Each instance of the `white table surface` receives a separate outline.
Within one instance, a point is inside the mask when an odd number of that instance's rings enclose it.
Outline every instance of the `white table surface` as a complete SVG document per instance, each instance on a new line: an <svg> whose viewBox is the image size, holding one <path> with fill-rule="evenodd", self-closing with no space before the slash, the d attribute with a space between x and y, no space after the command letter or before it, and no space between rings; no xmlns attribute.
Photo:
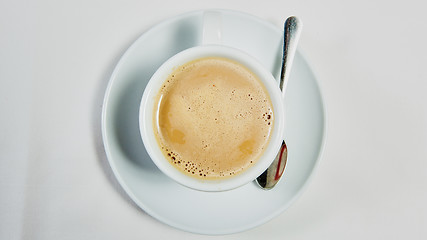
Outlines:
<svg viewBox="0 0 427 240"><path fill-rule="evenodd" d="M253 1L235 0L199 1L193 0L171 1L46 1L23 1L1 0L0 5L0 239L209 239L213 238L228 239L427 239L427 70L427 22L426 5L421 1L367 1ZM126 195L115 179L107 162L102 142L100 125L102 102L108 81L115 64L130 44L150 27L171 16L205 8L218 8L239 10L259 17L280 26L288 15L298 15L305 23L300 45L318 77L327 107L327 140L322 159L311 182L299 199L285 212L263 225L241 233L217 237L193 234L172 228L156 220L138 208Z"/></svg>

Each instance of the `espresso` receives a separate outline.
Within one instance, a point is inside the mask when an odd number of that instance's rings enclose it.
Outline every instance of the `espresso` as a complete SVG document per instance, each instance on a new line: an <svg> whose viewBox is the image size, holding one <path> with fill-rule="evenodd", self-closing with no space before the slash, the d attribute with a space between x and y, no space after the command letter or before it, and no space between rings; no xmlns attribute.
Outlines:
<svg viewBox="0 0 427 240"><path fill-rule="evenodd" d="M240 173L253 165L259 158L268 144L274 121L273 106L265 88L256 75L239 63L228 59L217 57L207 57L190 62L177 68L169 75L157 96L154 124L157 128L156 137L164 154L176 168L187 174L198 178L209 179L227 178Z"/></svg>

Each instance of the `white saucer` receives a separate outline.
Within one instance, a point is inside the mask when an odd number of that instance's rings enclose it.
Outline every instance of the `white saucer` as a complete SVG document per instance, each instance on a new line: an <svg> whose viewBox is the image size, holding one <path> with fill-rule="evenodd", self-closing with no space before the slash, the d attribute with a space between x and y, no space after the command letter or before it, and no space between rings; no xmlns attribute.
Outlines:
<svg viewBox="0 0 427 240"><path fill-rule="evenodd" d="M119 182L131 199L143 210L158 220L176 228L195 233L219 235L243 231L264 223L283 212L299 195L310 177L317 163L324 144L325 124L323 101L315 78L307 62L299 52L295 57L290 80L287 87L286 99L287 125L286 141L289 151L289 157L283 178L272 191L261 190L254 182L234 190L217 193L201 192L189 189L174 182L160 172L148 156L139 134L138 117L139 104L145 87L152 74L164 61L176 53L200 43L203 11L198 11L182 15L162 22L145 33L126 51L113 72L105 97L103 109L102 124L103 139L108 159L112 169ZM282 38L282 30L267 22L246 14L232 11L216 10L222 13L222 36L223 44L244 50L260 60L278 77L280 69Z"/></svg>

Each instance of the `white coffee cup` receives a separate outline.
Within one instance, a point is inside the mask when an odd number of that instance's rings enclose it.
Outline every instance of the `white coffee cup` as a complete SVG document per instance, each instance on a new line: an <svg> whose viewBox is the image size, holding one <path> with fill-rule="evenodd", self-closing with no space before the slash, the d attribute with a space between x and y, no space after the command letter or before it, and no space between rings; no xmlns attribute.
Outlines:
<svg viewBox="0 0 427 240"><path fill-rule="evenodd" d="M279 151L284 135L285 116L283 99L282 94L274 77L259 61L246 53L240 50L218 44L213 44L215 36L219 36L220 30L217 23L220 16L208 12L205 18L204 31L204 43L210 43L187 49L173 56L160 66L151 78L146 87L141 102L139 119L141 136L146 149L152 160L161 171L170 178L183 185L193 189L204 191L223 191L233 189L248 183L254 180L270 166ZM156 127L153 121L157 102L157 96L160 90L167 78L176 68L194 60L207 57L221 57L229 59L239 63L243 65L256 75L264 86L270 98L272 104L274 115L274 122L269 141L267 146L260 157L252 166L240 173L228 178L211 180L207 179L199 179L188 175L177 169L163 153L159 144L156 138Z"/></svg>

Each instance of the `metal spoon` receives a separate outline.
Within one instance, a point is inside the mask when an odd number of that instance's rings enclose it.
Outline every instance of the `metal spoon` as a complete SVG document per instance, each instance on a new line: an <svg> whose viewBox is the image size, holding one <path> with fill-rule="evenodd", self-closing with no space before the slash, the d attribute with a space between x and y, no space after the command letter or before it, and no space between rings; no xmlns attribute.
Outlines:
<svg viewBox="0 0 427 240"><path fill-rule="evenodd" d="M302 23L296 16L291 16L286 19L284 26L284 36L283 55L282 62L281 75L280 79L279 86L282 91L283 96L285 92L284 90L289 78L291 67L293 60L297 47L297 45L302 28ZM280 179L284 171L286 165L287 159L287 147L285 141L283 140L281 147L275 159L271 165L256 179L256 181L260 187L266 190L271 189L275 186Z"/></svg>

